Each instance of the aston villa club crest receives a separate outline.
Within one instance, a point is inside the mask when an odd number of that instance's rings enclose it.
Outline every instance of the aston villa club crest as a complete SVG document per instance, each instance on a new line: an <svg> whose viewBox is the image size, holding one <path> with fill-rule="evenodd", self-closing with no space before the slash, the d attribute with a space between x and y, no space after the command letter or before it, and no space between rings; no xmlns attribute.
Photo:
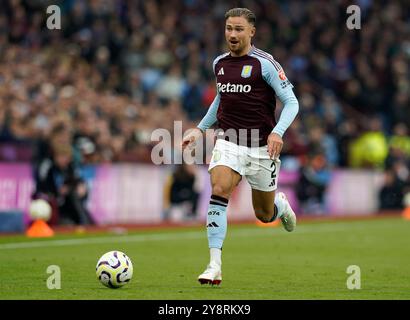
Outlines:
<svg viewBox="0 0 410 320"><path fill-rule="evenodd" d="M249 78L251 75L252 70L252 66L250 65L244 65L242 69L241 77L245 78Z"/></svg>
<svg viewBox="0 0 410 320"><path fill-rule="evenodd" d="M219 150L213 150L213 154L212 161L214 162L218 162L221 158L221 154Z"/></svg>

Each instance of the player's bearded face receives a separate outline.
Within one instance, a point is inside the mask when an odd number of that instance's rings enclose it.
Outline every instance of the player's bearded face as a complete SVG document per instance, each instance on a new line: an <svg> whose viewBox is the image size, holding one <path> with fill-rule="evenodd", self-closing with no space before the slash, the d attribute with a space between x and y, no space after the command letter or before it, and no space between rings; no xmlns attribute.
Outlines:
<svg viewBox="0 0 410 320"><path fill-rule="evenodd" d="M229 17L226 21L225 32L225 36L229 50L236 55L242 55L246 54L251 42L251 38L255 35L255 27L251 24L243 17Z"/></svg>

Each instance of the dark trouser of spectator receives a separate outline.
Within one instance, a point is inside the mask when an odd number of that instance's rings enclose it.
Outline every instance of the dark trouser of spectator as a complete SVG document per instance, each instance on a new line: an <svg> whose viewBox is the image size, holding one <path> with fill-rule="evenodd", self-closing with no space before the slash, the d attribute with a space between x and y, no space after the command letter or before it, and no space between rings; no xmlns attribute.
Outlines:
<svg viewBox="0 0 410 320"><path fill-rule="evenodd" d="M80 225L91 225L95 224L95 223L85 205L85 198L81 198L76 192L70 192L63 198L58 208L59 212L59 224L66 225L73 225L71 224Z"/></svg>
<svg viewBox="0 0 410 320"><path fill-rule="evenodd" d="M301 210L303 213L320 214L324 213L325 207L325 200L324 198L326 190L326 185L317 182L312 180L311 177L304 172L303 171L300 180L296 188L297 196L299 201L301 205Z"/></svg>
<svg viewBox="0 0 410 320"><path fill-rule="evenodd" d="M324 209L324 194L326 189L322 186L312 185L306 185L306 184L297 189L297 194L298 198L301 204L301 208L303 213L313 213L318 214L323 213Z"/></svg>
<svg viewBox="0 0 410 320"><path fill-rule="evenodd" d="M166 209L164 213L164 219L168 221L170 213L172 207L176 205L179 205L184 203L188 203L190 208L189 212L185 215L188 219L192 219L196 218L198 205L199 193L198 193L191 189L182 189L175 192L171 192L170 203L170 208Z"/></svg>
<svg viewBox="0 0 410 320"><path fill-rule="evenodd" d="M397 185L394 185L390 186L385 186L381 189L379 193L380 209L383 210L395 210L402 209L403 207L403 196L401 188Z"/></svg>

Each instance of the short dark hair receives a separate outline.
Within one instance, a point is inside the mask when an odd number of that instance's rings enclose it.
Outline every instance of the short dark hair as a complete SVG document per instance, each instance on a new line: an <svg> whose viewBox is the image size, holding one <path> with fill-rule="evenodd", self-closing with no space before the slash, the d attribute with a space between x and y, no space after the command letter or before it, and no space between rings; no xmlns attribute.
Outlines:
<svg viewBox="0 0 410 320"><path fill-rule="evenodd" d="M254 13L250 10L246 8L232 8L225 13L225 20L226 20L230 17L244 17L250 24L255 25L256 21L256 17Z"/></svg>

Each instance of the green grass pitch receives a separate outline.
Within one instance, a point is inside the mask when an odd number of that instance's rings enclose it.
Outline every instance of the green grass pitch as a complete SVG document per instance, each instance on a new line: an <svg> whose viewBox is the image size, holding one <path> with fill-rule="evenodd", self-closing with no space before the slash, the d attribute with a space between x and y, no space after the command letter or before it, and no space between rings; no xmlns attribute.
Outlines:
<svg viewBox="0 0 410 320"><path fill-rule="evenodd" d="M0 237L0 299L190 299L373 299L410 299L410 222L397 218L371 220L327 222L301 222L293 233L288 233L281 228L259 227L255 225L236 225L228 227L228 233L223 250L223 280L220 287L202 286L195 280L209 261L205 228L190 228L132 232L125 235L104 234L92 235L61 235L51 239L29 240L23 236ZM101 254L112 250L121 250L131 258L134 266L134 277L128 285L119 289L109 289L99 283L95 275L95 265ZM49 265L58 265L61 270L61 290L46 289L48 275L46 270ZM361 290L349 290L345 284L349 276L347 269L349 265L358 265L361 271Z"/></svg>

